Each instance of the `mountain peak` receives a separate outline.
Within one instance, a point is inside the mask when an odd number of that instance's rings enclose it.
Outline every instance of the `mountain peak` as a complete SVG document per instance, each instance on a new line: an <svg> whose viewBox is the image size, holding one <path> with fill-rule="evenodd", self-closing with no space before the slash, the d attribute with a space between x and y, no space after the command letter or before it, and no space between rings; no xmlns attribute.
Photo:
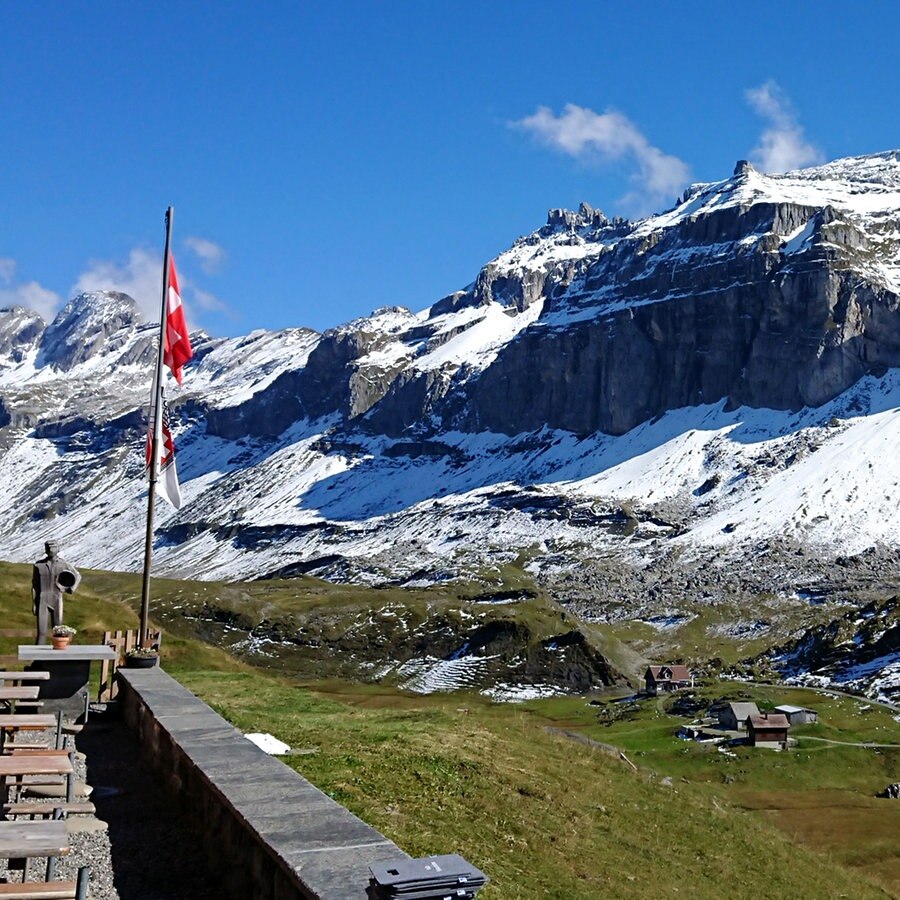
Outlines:
<svg viewBox="0 0 900 900"><path fill-rule="evenodd" d="M109 344L110 340L120 331L133 332L142 319L135 300L125 293L113 291L96 291L79 294L67 303L44 332L40 347L42 364L49 364L64 371L90 358Z"/></svg>
<svg viewBox="0 0 900 900"><path fill-rule="evenodd" d="M82 319L88 316L104 319L125 317L136 322L141 321L142 317L136 302L131 296L123 292L102 290L83 292L73 297L54 318L53 326L75 317Z"/></svg>

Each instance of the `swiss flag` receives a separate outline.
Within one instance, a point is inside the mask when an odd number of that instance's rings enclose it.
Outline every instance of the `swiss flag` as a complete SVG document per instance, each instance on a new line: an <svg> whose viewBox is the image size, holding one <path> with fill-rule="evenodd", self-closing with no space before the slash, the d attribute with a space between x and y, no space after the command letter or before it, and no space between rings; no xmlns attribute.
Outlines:
<svg viewBox="0 0 900 900"><path fill-rule="evenodd" d="M170 369L179 385L182 383L182 371L184 364L192 358L193 352L191 347L173 256L169 257L169 274L164 347L164 362Z"/></svg>
<svg viewBox="0 0 900 900"><path fill-rule="evenodd" d="M175 448L170 429L169 406L161 389L157 411L152 414L149 426L146 448L146 463L148 471L154 462L152 457L153 433L154 429L158 451L156 463L156 471L159 477L156 483L157 491L176 509L180 509L182 502L175 461Z"/></svg>

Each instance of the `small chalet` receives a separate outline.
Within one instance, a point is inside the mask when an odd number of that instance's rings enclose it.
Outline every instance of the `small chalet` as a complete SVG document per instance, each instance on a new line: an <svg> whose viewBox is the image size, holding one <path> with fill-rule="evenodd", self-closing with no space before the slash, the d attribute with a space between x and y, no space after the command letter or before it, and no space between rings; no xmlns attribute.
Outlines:
<svg viewBox="0 0 900 900"><path fill-rule="evenodd" d="M787 718L790 725L792 726L804 724L815 724L818 720L818 715L816 711L810 709L789 705L782 705L775 707L774 712L782 714Z"/></svg>
<svg viewBox="0 0 900 900"><path fill-rule="evenodd" d="M714 707L711 711L717 718L720 727L731 731L746 731L746 723L749 717L759 715L759 710L755 702L730 702L723 705Z"/></svg>
<svg viewBox="0 0 900 900"><path fill-rule="evenodd" d="M654 696L660 692L670 692L681 689L693 687L693 676L686 666L682 665L649 666L645 673L646 692Z"/></svg>
<svg viewBox="0 0 900 900"><path fill-rule="evenodd" d="M745 720L751 746L762 747L773 749L787 749L788 733L790 725L786 716L780 713L764 713L750 716Z"/></svg>

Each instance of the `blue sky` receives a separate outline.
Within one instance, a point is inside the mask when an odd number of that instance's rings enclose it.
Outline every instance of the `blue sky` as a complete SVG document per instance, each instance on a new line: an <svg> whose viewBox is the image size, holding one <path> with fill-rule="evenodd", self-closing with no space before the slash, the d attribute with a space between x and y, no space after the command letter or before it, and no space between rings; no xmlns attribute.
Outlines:
<svg viewBox="0 0 900 900"><path fill-rule="evenodd" d="M634 216L665 208L689 182L725 179L741 157L772 170L900 147L897 119L899 5L876 2L755 3L736 11L720 3L491 2L171 3L0 2L0 306L23 302L49 314L79 289L109 287L128 290L148 309L157 306L165 207L175 206L175 249L190 319L217 336L301 325L324 329L388 304L420 309L472 281L483 263L545 221L547 208L588 202L608 213Z"/></svg>

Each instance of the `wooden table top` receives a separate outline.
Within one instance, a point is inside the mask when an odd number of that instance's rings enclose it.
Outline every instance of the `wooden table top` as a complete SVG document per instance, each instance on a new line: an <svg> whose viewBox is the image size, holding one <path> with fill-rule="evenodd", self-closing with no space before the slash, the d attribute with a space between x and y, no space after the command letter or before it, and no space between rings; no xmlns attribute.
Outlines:
<svg viewBox="0 0 900 900"><path fill-rule="evenodd" d="M17 820L15 821L0 821L0 857L9 859L18 858L61 856L69 853L69 843L65 820Z"/></svg>
<svg viewBox="0 0 900 900"><path fill-rule="evenodd" d="M51 714L0 714L0 730L15 730L51 728L56 726L57 720L56 716Z"/></svg>
<svg viewBox="0 0 900 900"><path fill-rule="evenodd" d="M18 645L18 659L24 661L57 662L90 661L95 660L116 660L119 656L115 649L105 644L95 645L71 644L64 648L56 649L48 645Z"/></svg>
<svg viewBox="0 0 900 900"><path fill-rule="evenodd" d="M70 751L64 748L57 749L53 748L17 747L15 743L7 742L4 751L4 755L21 755L68 756Z"/></svg>
<svg viewBox="0 0 900 900"><path fill-rule="evenodd" d="M50 672L45 670L32 670L22 671L0 670L0 681L7 682L42 681L49 680L50 676Z"/></svg>
<svg viewBox="0 0 900 900"><path fill-rule="evenodd" d="M34 700L38 698L40 688L36 685L31 685L27 686L18 686L12 687L0 686L0 701L23 700Z"/></svg>
<svg viewBox="0 0 900 900"><path fill-rule="evenodd" d="M7 776L50 775L68 775L74 772L72 762L68 756L21 753L7 756L0 756L0 778Z"/></svg>

